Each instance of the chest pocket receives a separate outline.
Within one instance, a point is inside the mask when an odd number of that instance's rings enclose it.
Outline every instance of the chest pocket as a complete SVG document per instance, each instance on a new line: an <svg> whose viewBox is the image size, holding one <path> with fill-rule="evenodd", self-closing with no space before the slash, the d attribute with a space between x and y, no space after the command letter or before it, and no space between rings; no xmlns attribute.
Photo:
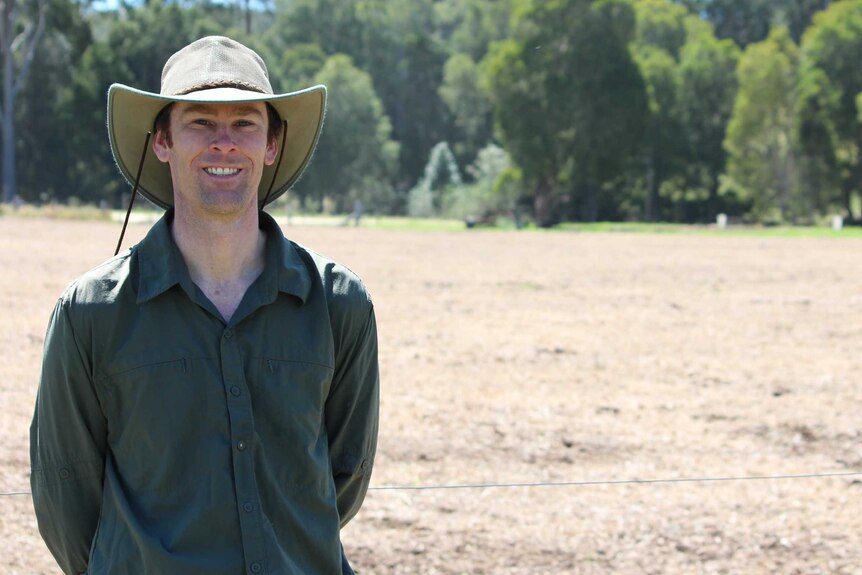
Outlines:
<svg viewBox="0 0 862 575"><path fill-rule="evenodd" d="M256 376L248 379L255 413L255 428L267 456L268 464L281 468L274 471L284 484L297 486L318 483L328 476L328 447L324 415L325 405L333 375L332 368L316 363L257 357L254 361Z"/></svg>
<svg viewBox="0 0 862 575"><path fill-rule="evenodd" d="M196 475L184 473L199 465L196 448L205 436L211 438L214 432L225 423L226 418L214 412L214 394L223 393L219 375L212 370L207 360L184 357L180 350L158 349L116 358L104 379L106 416L108 420L110 447L130 480L145 483L154 467L170 468L177 477Z"/></svg>

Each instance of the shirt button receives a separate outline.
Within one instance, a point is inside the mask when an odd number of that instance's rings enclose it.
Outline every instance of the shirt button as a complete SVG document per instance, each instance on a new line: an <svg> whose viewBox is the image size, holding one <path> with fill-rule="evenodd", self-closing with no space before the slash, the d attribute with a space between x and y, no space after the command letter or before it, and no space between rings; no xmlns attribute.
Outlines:
<svg viewBox="0 0 862 575"><path fill-rule="evenodd" d="M59 478L62 480L66 480L70 478L71 477L71 473L69 469L67 468L61 468L58 472Z"/></svg>
<svg viewBox="0 0 862 575"><path fill-rule="evenodd" d="M245 512L250 513L254 510L254 505L249 502L245 502L242 507Z"/></svg>
<svg viewBox="0 0 862 575"><path fill-rule="evenodd" d="M225 339L229 339L232 338L233 334L233 331L230 329L226 329L223 335Z"/></svg>
<svg viewBox="0 0 862 575"><path fill-rule="evenodd" d="M238 450L241 451L245 450L246 448L246 444L244 440L239 440L236 445Z"/></svg>
<svg viewBox="0 0 862 575"><path fill-rule="evenodd" d="M259 573L262 568L259 562L252 562L249 566L251 572L254 573Z"/></svg>
<svg viewBox="0 0 862 575"><path fill-rule="evenodd" d="M235 385L230 388L230 392L233 396L238 397L241 395L241 389L237 386Z"/></svg>

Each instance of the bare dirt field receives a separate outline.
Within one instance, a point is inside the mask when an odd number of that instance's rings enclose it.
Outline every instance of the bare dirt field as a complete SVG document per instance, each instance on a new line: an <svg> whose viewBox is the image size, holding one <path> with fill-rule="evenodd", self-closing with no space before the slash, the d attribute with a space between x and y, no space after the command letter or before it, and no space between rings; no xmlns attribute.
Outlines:
<svg viewBox="0 0 862 575"><path fill-rule="evenodd" d="M382 391L380 442L373 483L376 487L808 474L862 471L862 240L525 232L425 233L345 228L284 228L293 238L349 265L364 278L374 297L379 324ZM347 554L361 574L500 574L603 573L862 574L862 474L855 476L733 481L370 491L360 515L342 532ZM66 222L0 217L0 350L0 491L28 490L28 433L45 326L57 295L71 279L111 255L120 225L100 222ZM58 573L38 534L28 496L0 496L0 573ZM148 226L136 224L127 235L127 245L141 238Z"/></svg>

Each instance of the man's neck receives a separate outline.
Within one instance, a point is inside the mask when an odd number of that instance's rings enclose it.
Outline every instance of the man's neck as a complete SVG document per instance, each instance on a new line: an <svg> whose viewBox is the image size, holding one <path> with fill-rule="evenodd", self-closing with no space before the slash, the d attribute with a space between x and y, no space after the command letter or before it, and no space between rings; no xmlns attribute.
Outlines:
<svg viewBox="0 0 862 575"><path fill-rule="evenodd" d="M214 304L225 319L229 321L246 291L264 269L265 235L260 229L257 211L251 211L238 217L215 220L192 217L177 209L171 228L172 236L186 263L192 280Z"/></svg>

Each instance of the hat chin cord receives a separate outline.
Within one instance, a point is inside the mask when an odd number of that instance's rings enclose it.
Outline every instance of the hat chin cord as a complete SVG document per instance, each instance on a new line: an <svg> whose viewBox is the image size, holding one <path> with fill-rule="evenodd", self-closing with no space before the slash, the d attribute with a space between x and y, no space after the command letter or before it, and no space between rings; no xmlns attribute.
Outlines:
<svg viewBox="0 0 862 575"><path fill-rule="evenodd" d="M118 254L123 240L139 185L139 181L141 176L145 158L149 145L149 141L152 135L152 131L147 131L144 145L139 164L135 181L122 228L115 251L114 256Z"/></svg>
<svg viewBox="0 0 862 575"><path fill-rule="evenodd" d="M115 251L114 256L118 254L125 234L137 192L144 163L149 146L149 142L152 135L152 131L147 131L143 148L133 188L121 231ZM288 128L288 124L287 120L283 120L283 126L281 144L278 158L272 180L261 204L261 210L265 206L274 186L283 157Z"/></svg>
<svg viewBox="0 0 862 575"><path fill-rule="evenodd" d="M266 205L267 201L274 186L283 157L288 128L288 124L287 120L283 120L282 125L282 132L281 147L280 145L278 160L276 164L272 180L261 204L260 209L262 210Z"/></svg>

